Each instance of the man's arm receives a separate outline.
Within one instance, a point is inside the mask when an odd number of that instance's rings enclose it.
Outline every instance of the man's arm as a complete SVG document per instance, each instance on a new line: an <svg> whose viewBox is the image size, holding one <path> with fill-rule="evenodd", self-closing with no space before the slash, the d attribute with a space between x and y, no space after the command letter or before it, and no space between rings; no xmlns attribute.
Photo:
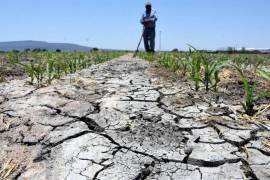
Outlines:
<svg viewBox="0 0 270 180"><path fill-rule="evenodd" d="M157 21L157 17L155 15L155 13L149 17L146 17L143 13L141 20L140 21L142 25L146 25L152 22L156 22Z"/></svg>
<svg viewBox="0 0 270 180"><path fill-rule="evenodd" d="M152 16L152 19L155 23L158 19L156 15L156 14L156 10Z"/></svg>
<svg viewBox="0 0 270 180"><path fill-rule="evenodd" d="M142 25L143 24L144 26L145 20L144 15L142 15L142 17L140 21Z"/></svg>
<svg viewBox="0 0 270 180"><path fill-rule="evenodd" d="M151 21L156 22L157 20L157 18L154 14L152 17L148 18L145 19L144 22L150 22Z"/></svg>
<svg viewBox="0 0 270 180"><path fill-rule="evenodd" d="M155 21L154 19L155 23L158 19L154 14Z"/></svg>

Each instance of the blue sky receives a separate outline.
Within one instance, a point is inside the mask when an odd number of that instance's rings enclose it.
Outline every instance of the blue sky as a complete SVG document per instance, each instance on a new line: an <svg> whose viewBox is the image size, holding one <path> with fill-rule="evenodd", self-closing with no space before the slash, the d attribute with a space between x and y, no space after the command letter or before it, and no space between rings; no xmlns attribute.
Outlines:
<svg viewBox="0 0 270 180"><path fill-rule="evenodd" d="M135 49L138 42L142 28L139 21L144 10L144 6L145 0L41 0L3 0L0 3L0 41L29 40L38 40L52 42L67 42L102 48L127 49ZM162 31L162 50L170 50L174 48L184 49L187 42L201 49L216 49L229 46L260 48L270 48L270 1L268 0L180 0L152 0L153 6L156 10L158 15L157 32ZM157 35L157 50L159 47L159 38Z"/></svg>

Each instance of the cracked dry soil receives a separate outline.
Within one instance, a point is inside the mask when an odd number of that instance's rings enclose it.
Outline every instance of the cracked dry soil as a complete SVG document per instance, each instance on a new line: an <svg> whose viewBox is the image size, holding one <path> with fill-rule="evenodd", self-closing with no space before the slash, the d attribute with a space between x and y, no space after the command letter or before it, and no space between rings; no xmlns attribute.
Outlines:
<svg viewBox="0 0 270 180"><path fill-rule="evenodd" d="M51 86L38 89L27 84L26 80L17 80L0 85L0 141L1 145L0 154L0 174L2 178L12 179L55 180L80 180L93 179L108 180L116 179L129 180L157 179L161 180L174 179L180 180L197 179L213 180L222 179L270 179L270 152L264 141L269 141L270 123L248 122L238 120L235 107L224 101L202 93L200 94L191 91L187 82L180 83L170 86L160 78L148 70L154 66L142 60L123 57L103 64L97 65L54 82ZM10 175L8 165L11 169Z"/></svg>

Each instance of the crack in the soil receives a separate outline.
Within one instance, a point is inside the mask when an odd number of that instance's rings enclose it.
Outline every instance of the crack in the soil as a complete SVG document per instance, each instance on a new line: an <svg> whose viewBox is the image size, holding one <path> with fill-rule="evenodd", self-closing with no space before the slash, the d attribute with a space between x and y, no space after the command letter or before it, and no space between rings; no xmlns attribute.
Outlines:
<svg viewBox="0 0 270 180"><path fill-rule="evenodd" d="M153 103L158 103L158 101L157 100L153 100L141 99L136 99L131 96L125 96L129 98L129 100L125 100L125 99L120 101L125 102L138 102ZM147 98L146 96L145 98Z"/></svg>
<svg viewBox="0 0 270 180"><path fill-rule="evenodd" d="M98 171L97 171L92 179L93 180L98 180L98 177L100 173L113 166L114 164L115 163L111 163L107 165L106 165Z"/></svg>
<svg viewBox="0 0 270 180"><path fill-rule="evenodd" d="M67 137L59 141L54 143L50 143L46 144L46 142L41 143L45 145L45 148L49 148L49 149L57 146L65 142L66 141L80 137L86 134L92 133L92 131L84 131L77 133L73 135Z"/></svg>
<svg viewBox="0 0 270 180"><path fill-rule="evenodd" d="M155 166L155 161L153 161L149 164L144 164L144 168L142 170L141 168L141 172L133 179L136 180L145 180L152 172Z"/></svg>
<svg viewBox="0 0 270 180"><path fill-rule="evenodd" d="M43 136L40 138L36 140L38 141L24 141L24 137L21 142L18 143L25 145L26 146L34 146L41 143L45 138L47 136Z"/></svg>
<svg viewBox="0 0 270 180"><path fill-rule="evenodd" d="M215 121L215 123L221 126L231 129L241 131L245 131L249 130L251 131L254 129L247 128L243 128L233 127L229 125L219 122Z"/></svg>
<svg viewBox="0 0 270 180"><path fill-rule="evenodd" d="M38 156L33 159L33 162L36 163L40 162L44 160L48 157L49 157L51 153L51 149L46 149L48 150L43 150Z"/></svg>
<svg viewBox="0 0 270 180"><path fill-rule="evenodd" d="M204 141L200 141L200 140L196 143L209 144L217 145L220 144L224 144L228 142L224 141L216 142Z"/></svg>
<svg viewBox="0 0 270 180"><path fill-rule="evenodd" d="M72 124L78 122L77 118L76 120L71 120L71 121L56 125L50 124L46 124L38 122L37 124L44 126L48 126L53 128L52 129L51 131L55 131L56 129L60 127L64 127Z"/></svg>
<svg viewBox="0 0 270 180"><path fill-rule="evenodd" d="M264 130L257 128L259 129L252 130L250 133L250 137L246 139L245 139L242 141L234 141L227 138L226 138L219 128L212 122L209 123L210 127L211 127L216 131L220 139L222 139L230 144L239 148L243 147L244 146L250 142L251 141L256 140L258 139L257 134L258 131L262 131Z"/></svg>
<svg viewBox="0 0 270 180"><path fill-rule="evenodd" d="M62 116L65 117L76 119L76 120L66 123L64 123L60 125L55 125L52 127L58 127L65 126L65 125L74 123L79 121L83 122L87 125L90 130L92 130L100 132L104 131L105 129L100 126L92 119L88 117L87 116L91 114L96 113L95 111L99 112L100 110L99 104L97 105L95 105L99 108L93 112L92 111L81 117L77 116L70 115L65 112L62 112L62 110L49 105L41 105L43 106L53 110L56 111L57 114Z"/></svg>
<svg viewBox="0 0 270 180"><path fill-rule="evenodd" d="M266 151L256 147L246 147L250 149L254 149L258 151L264 155L266 156L270 156L270 152Z"/></svg>
<svg viewBox="0 0 270 180"><path fill-rule="evenodd" d="M0 101L0 105L4 104L6 102L10 100L6 97L7 96L1 95L0 98L2 97L2 100Z"/></svg>
<svg viewBox="0 0 270 180"><path fill-rule="evenodd" d="M13 177L14 180L19 178L25 171L27 168L27 167L25 164L24 167L23 165L15 175L14 173L14 179Z"/></svg>
<svg viewBox="0 0 270 180"><path fill-rule="evenodd" d="M260 131L264 131L265 129L261 127L258 128L251 131L250 133L250 137L239 142L238 141L234 141L224 137L224 136L220 129L217 126L216 127L212 121L211 123L209 123L212 128L217 132L218 136L226 142L238 148L238 151L242 151L240 150L251 141L256 140L258 139L257 134ZM258 180L258 178L255 174L250 166L250 165L245 159L241 158L239 158L242 163L241 168L244 173L246 177L246 178L250 178L256 180ZM257 149L259 151L264 154L264 153L269 155L268 153L262 150ZM257 148L253 148L255 149Z"/></svg>
<svg viewBox="0 0 270 180"><path fill-rule="evenodd" d="M30 91L29 92L22 96L14 97L9 98L9 100L14 100L23 98L27 97L31 95L36 91L39 89L34 89Z"/></svg>
<svg viewBox="0 0 270 180"><path fill-rule="evenodd" d="M185 127L175 126L172 128L176 131L186 131L191 133L189 134L192 134L192 130L205 129L205 128L210 127L208 123L207 125L203 126L193 127Z"/></svg>
<svg viewBox="0 0 270 180"><path fill-rule="evenodd" d="M164 111L166 113L176 116L176 118L181 119L195 119L192 117L188 117L181 115L178 114L174 112L173 111L166 108L167 107L162 101L163 98L167 96L162 93L163 92L157 91L159 94L159 98L158 96L157 103L158 103L157 106L158 107Z"/></svg>
<svg viewBox="0 0 270 180"><path fill-rule="evenodd" d="M89 129L97 132L103 132L105 129L97 124L93 119L86 117L82 117L78 119L80 120L78 121L81 121L85 123L88 127Z"/></svg>
<svg viewBox="0 0 270 180"><path fill-rule="evenodd" d="M98 133L97 134L102 136L108 139L111 143L116 145L118 146L118 150L120 149L124 149L132 152L136 154L139 154L144 156L149 157L158 162L168 163L171 162L177 163L188 164L201 167L217 167L222 165L226 163L237 163L241 161L241 158L229 159L220 160L216 161L209 161L192 158L188 158L188 159L185 163L183 160L164 158L159 158L151 154L144 152L132 149L131 147L123 146L116 142L113 138L106 134L102 134Z"/></svg>
<svg viewBox="0 0 270 180"><path fill-rule="evenodd" d="M259 180L259 179L254 172L250 166L250 165L246 160L242 159L241 160L242 163L241 168L244 173L245 177L253 180Z"/></svg>
<svg viewBox="0 0 270 180"><path fill-rule="evenodd" d="M102 159L102 161L100 162L96 162L95 160L86 158L78 158L79 160L86 161L90 161L91 163L99 165L104 167L107 166L103 163L105 162L110 159Z"/></svg>

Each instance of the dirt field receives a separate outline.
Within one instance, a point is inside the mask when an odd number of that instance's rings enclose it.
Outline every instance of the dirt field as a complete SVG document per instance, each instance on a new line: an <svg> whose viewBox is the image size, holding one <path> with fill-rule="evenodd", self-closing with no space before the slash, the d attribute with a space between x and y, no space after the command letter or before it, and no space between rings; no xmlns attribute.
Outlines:
<svg viewBox="0 0 270 180"><path fill-rule="evenodd" d="M0 58L0 83L16 79L22 79L26 78L26 75L23 69L16 65L12 64L4 58Z"/></svg>
<svg viewBox="0 0 270 180"><path fill-rule="evenodd" d="M178 77L165 69L142 60L123 57L106 63L94 66L90 68L54 81L50 86L37 89L27 83L25 79L0 84L0 142L3 146L0 150L0 177L6 179L83 179L121 179L125 180L158 179L162 180L173 179L193 180L200 179L210 180L223 179L270 179L270 122L267 118L266 112L252 118L241 114L243 110L241 104L243 93L240 89L241 84L230 71L223 70L222 77L228 82L221 85L218 93L191 90L192 82ZM269 99L265 98L258 103L258 108L262 108L269 104ZM263 86L268 87L262 82L255 82Z"/></svg>

